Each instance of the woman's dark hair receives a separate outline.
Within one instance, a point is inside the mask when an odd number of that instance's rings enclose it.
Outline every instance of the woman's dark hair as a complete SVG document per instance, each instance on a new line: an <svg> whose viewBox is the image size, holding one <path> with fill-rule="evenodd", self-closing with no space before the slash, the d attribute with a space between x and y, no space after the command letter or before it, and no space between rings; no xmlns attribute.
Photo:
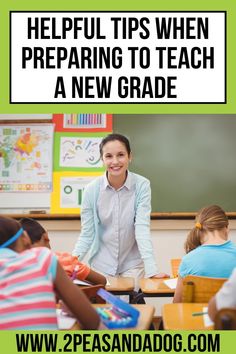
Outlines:
<svg viewBox="0 0 236 354"><path fill-rule="evenodd" d="M130 144L128 138L123 135L119 134L110 134L108 135L102 139L102 140L99 147L100 151L100 155L102 158L103 151L103 147L109 142L117 140L122 143L125 147L127 151L128 155L130 155L131 151Z"/></svg>
<svg viewBox="0 0 236 354"><path fill-rule="evenodd" d="M18 230L20 230L21 226L17 221L11 218L0 216L0 245L4 244L7 241L13 236L17 233ZM7 247L13 249L14 249L15 243L16 241Z"/></svg>
<svg viewBox="0 0 236 354"><path fill-rule="evenodd" d="M32 244L41 240L43 234L47 232L45 230L36 220L29 218L22 218L20 221L20 223L25 231L27 232L31 240Z"/></svg>
<svg viewBox="0 0 236 354"><path fill-rule="evenodd" d="M201 245L202 238L205 232L208 231L222 230L223 228L228 227L228 219L223 209L217 205L209 205L211 206L204 207L199 211L195 219L195 224L194 228L190 231L185 244L185 248L186 254Z"/></svg>

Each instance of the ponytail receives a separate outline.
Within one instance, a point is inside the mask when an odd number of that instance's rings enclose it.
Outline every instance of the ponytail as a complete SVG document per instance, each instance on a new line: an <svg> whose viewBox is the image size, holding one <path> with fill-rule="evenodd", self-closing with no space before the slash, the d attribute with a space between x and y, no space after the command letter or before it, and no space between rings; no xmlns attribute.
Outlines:
<svg viewBox="0 0 236 354"><path fill-rule="evenodd" d="M189 233L185 242L184 249L185 247L185 252L188 253L194 249L200 246L201 244L201 230L195 227L189 232Z"/></svg>
<svg viewBox="0 0 236 354"><path fill-rule="evenodd" d="M216 230L221 230L224 228L228 227L228 219L223 209L216 205L212 205L207 207L202 208L198 213L195 220L195 225L193 229L189 233L187 239L185 243L185 249L186 253L188 253L202 244L204 233L208 231L212 232Z"/></svg>

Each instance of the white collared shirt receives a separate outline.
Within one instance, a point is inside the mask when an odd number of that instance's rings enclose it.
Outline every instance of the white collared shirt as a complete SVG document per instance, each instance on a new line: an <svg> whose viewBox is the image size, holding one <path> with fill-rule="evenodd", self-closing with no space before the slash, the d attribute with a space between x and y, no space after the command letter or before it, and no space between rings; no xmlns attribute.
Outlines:
<svg viewBox="0 0 236 354"><path fill-rule="evenodd" d="M135 181L131 174L128 173L126 180L123 186L116 191L109 183L105 174L101 181L100 189L97 204L97 211L100 222L99 225L99 229L100 247L98 252L92 260L92 267L101 272L114 276L133 268L143 265L135 237L135 229L134 225L135 213Z"/></svg>

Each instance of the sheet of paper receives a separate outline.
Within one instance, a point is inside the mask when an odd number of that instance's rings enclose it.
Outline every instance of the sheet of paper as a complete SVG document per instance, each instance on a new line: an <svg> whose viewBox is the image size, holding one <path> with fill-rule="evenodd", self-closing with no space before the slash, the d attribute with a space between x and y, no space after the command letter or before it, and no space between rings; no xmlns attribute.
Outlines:
<svg viewBox="0 0 236 354"><path fill-rule="evenodd" d="M62 310L61 309L57 309L56 312L57 316L58 328L61 329L69 329L75 324L76 320L75 318L65 315L62 314Z"/></svg>
<svg viewBox="0 0 236 354"><path fill-rule="evenodd" d="M213 326L214 324L211 320L207 313L203 315L204 325L206 327ZM206 312L208 312L208 307L204 307L203 310L204 314Z"/></svg>
<svg viewBox="0 0 236 354"><path fill-rule="evenodd" d="M174 278L170 279L164 280L164 283L171 289L176 289L177 283L178 278Z"/></svg>
<svg viewBox="0 0 236 354"><path fill-rule="evenodd" d="M92 284L88 283L88 282L77 279L73 280L73 283L77 285L90 286L92 286Z"/></svg>

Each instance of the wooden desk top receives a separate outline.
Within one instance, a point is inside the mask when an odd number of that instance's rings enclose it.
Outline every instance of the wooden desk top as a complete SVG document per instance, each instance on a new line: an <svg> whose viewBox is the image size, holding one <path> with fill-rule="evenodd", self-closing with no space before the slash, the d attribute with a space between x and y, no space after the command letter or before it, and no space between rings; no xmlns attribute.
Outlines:
<svg viewBox="0 0 236 354"><path fill-rule="evenodd" d="M140 278L139 284L141 291L145 294L156 294L154 295L158 296L158 294L168 294L173 295L175 291L174 289L170 289L164 282L165 279L158 279L142 278L141 280Z"/></svg>
<svg viewBox="0 0 236 354"><path fill-rule="evenodd" d="M191 315L195 312L202 312L204 307L208 307L208 304L202 303L176 303L174 304L164 304L162 310L163 322L165 331L166 330L210 330L214 328L212 326L206 327L204 324L204 315L198 316Z"/></svg>
<svg viewBox="0 0 236 354"><path fill-rule="evenodd" d="M148 330L151 324L155 310L153 306L145 304L134 304L136 305L131 305L133 306L140 311L140 314L137 326L132 328L127 328L130 330ZM92 306L96 308L97 307L109 307L109 304L93 304ZM71 329L72 330L79 330L80 328L78 323L75 323ZM114 329L117 330L119 329Z"/></svg>
<svg viewBox="0 0 236 354"><path fill-rule="evenodd" d="M106 285L106 287L105 287L107 291L133 291L134 289L134 279L130 277L107 277L108 281L109 281L110 285Z"/></svg>

